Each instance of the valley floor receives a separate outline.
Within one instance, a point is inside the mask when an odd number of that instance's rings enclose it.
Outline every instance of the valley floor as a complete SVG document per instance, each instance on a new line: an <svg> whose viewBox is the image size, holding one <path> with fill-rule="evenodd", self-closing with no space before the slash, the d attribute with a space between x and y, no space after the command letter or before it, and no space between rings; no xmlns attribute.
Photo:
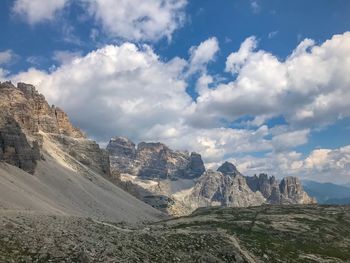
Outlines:
<svg viewBox="0 0 350 263"><path fill-rule="evenodd" d="M125 223L100 222L95 219L60 215L48 215L28 212L0 211L0 262L350 262L350 206L322 206L312 205L308 206L294 205L292 206L265 206L246 208L207 208L199 209L189 216L153 223L132 226Z"/></svg>

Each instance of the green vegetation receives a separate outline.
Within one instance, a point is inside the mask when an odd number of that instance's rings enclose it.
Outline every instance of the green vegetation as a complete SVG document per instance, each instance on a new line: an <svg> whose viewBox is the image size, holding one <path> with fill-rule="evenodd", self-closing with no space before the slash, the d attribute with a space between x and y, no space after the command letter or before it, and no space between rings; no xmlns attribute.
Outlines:
<svg viewBox="0 0 350 263"><path fill-rule="evenodd" d="M175 229L200 230L208 230L222 229L228 234L237 238L241 247L250 252L254 256L267 262L317 262L321 260L328 260L328 262L345 262L350 260L350 207L332 206L261 206L263 207L240 208L206 208L197 210L193 215L185 220L178 219L168 223Z"/></svg>

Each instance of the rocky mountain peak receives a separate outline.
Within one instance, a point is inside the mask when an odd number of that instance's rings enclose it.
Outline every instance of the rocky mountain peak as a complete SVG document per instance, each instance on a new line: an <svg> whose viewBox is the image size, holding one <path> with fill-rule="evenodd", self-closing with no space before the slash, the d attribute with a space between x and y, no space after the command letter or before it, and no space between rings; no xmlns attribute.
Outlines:
<svg viewBox="0 0 350 263"><path fill-rule="evenodd" d="M117 137L117 136L110 139L109 143L106 148L110 155L127 157L130 158L135 158L136 154L136 150L135 145L132 141L127 138L123 137Z"/></svg>
<svg viewBox="0 0 350 263"><path fill-rule="evenodd" d="M109 157L99 147L95 142L88 140L81 130L73 126L65 112L61 109L57 107L49 105L44 96L37 91L33 85L22 83L18 83L17 87L8 81L0 84L0 149L1 147L0 159L17 166L26 171L33 173L35 169L36 162L40 157L40 148L42 147L44 135L51 140L59 147L81 163L100 172L109 174Z"/></svg>
<svg viewBox="0 0 350 263"><path fill-rule="evenodd" d="M236 166L231 163L227 161L226 161L216 170L226 175L235 176L239 174L240 174L236 167Z"/></svg>
<svg viewBox="0 0 350 263"><path fill-rule="evenodd" d="M140 142L135 149L135 143L126 138L120 137L113 137L110 141L107 147L107 150L111 156L111 163L113 170L119 173L132 174L144 179L168 179L175 180L181 178L193 179L198 177L206 170L200 154L194 152L190 154L187 152L175 151L166 146L165 144L157 142Z"/></svg>

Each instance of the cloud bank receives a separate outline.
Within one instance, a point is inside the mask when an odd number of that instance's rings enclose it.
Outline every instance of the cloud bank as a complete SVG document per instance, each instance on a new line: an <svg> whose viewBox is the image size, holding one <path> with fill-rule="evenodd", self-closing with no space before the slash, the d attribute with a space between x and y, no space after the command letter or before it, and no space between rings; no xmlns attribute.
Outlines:
<svg viewBox="0 0 350 263"><path fill-rule="evenodd" d="M164 37L170 40L174 31L184 23L185 17L184 9L187 3L187 0L91 0L82 0L80 1L66 0L44 1L40 0L15 0L13 7L13 12L32 25L40 23L44 21L54 20L60 12L63 12L65 7L73 4L80 5L82 10L86 10L87 15L101 25L105 33L110 37L114 37L134 41L156 41ZM96 31L93 28L91 33L95 35Z"/></svg>
<svg viewBox="0 0 350 263"><path fill-rule="evenodd" d="M91 137L104 142L114 135L127 136L136 141L162 141L174 148L194 150L202 153L207 163L212 166L225 159L236 160L242 170L249 172L271 172L277 175L294 174L308 176L314 172L316 177L325 178L337 177L344 180L349 161L349 150L347 146L339 149L319 149L304 157L293 149L306 143L312 130L335 122L341 118L349 117L350 83L350 32L340 35L336 35L320 45L309 39L304 39L284 61L263 50L258 50L258 40L253 36L243 42L239 50L229 55L226 62L226 71L232 74L232 79L215 84L212 76L208 75L205 69L207 63L212 62L220 48L217 38L211 38L190 49L190 59L176 57L168 61L162 60L149 45L138 46L131 43L104 46L83 56L77 54L50 72L42 71L32 68L25 72L9 77L16 81L23 81L35 84L50 102L61 106L66 110L76 124L86 131ZM188 75L197 71L202 72L196 84L199 95L195 102L186 92ZM285 123L274 127L268 127L268 121L277 117L285 118ZM238 120L243 128L232 128ZM254 157L254 153L264 153L262 157ZM328 171L339 172L336 176Z"/></svg>

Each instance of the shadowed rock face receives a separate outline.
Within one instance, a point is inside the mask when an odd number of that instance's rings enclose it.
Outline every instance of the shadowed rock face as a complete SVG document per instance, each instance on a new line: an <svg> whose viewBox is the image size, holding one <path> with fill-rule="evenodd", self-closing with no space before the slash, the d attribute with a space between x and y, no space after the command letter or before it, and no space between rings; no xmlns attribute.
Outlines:
<svg viewBox="0 0 350 263"><path fill-rule="evenodd" d="M254 175L253 177L246 177L248 185L254 192L259 191L262 193L265 198L269 198L270 197L273 190L273 188L278 188L278 184L274 176L269 177L267 174L261 174L258 176Z"/></svg>
<svg viewBox="0 0 350 263"><path fill-rule="evenodd" d="M6 116L7 117L0 116L0 160L1 160L18 167L30 173L34 173L36 165L36 161L40 159L40 152L38 143L35 140L32 147L28 142L26 136L22 132L20 127L16 121L12 117Z"/></svg>
<svg viewBox="0 0 350 263"><path fill-rule="evenodd" d="M306 204L315 202L302 189L297 181L290 178L284 179L279 183L274 176L269 177L266 173L251 177L244 177L232 163L226 162L219 167L216 172L210 170L206 171L200 154L174 151L161 143L141 143L136 147L134 143L124 137L113 137L107 147L110 156L112 171L120 176L122 185L125 189L141 199L157 208L164 207L163 211L170 213L186 214L199 207L214 206L243 207L260 205L265 203L276 204ZM167 197L159 200L158 196ZM191 185L187 184L191 179Z"/></svg>
<svg viewBox="0 0 350 263"><path fill-rule="evenodd" d="M247 183L251 189L251 190L255 192L259 191L266 198L268 203L275 204L309 204L316 203L316 200L314 198L310 198L307 194L303 189L299 178L295 177L287 177L283 178L279 183L274 176L269 177L267 174L261 174L258 176L254 175L253 177L246 177Z"/></svg>
<svg viewBox="0 0 350 263"><path fill-rule="evenodd" d="M34 173L36 160L40 159L40 149L43 138L42 133L48 134L52 140L61 145L62 150L75 157L79 161L98 172L109 174L109 161L107 153L100 149L96 143L87 139L83 132L71 124L67 115L60 108L53 106L49 106L44 96L39 93L32 84L18 83L17 87L10 82L0 83L0 110L1 148L0 159L17 166L28 172ZM11 115L11 119L7 118Z"/></svg>
<svg viewBox="0 0 350 263"><path fill-rule="evenodd" d="M205 172L205 167L202 159L200 154L193 152L192 152L190 156L190 162L187 170L190 178L191 176L195 178L200 176L201 175Z"/></svg>
<svg viewBox="0 0 350 263"><path fill-rule="evenodd" d="M253 192L247 184L244 176L237 174L236 176L226 175L220 172L216 172L209 170L202 175L197 182L189 198L189 202L191 202L193 207L219 206L238 207L255 206L263 204L266 201L260 192Z"/></svg>
<svg viewBox="0 0 350 263"><path fill-rule="evenodd" d="M283 178L279 185L279 189L281 194L281 203L283 204L304 203L316 203L316 199L314 198L309 197L305 191L303 189L301 182L299 178L295 177L288 176L288 177Z"/></svg>
<svg viewBox="0 0 350 263"><path fill-rule="evenodd" d="M170 179L174 180L179 179L190 179L197 178L206 170L200 155L196 153L189 154L184 152L174 151L170 149L165 145L161 143L152 143L140 142L136 148L134 143L127 139L122 137L113 137L110 141L107 147L107 150L111 156L111 161L112 169L117 171L120 173L128 173L146 179Z"/></svg>
<svg viewBox="0 0 350 263"><path fill-rule="evenodd" d="M225 175L235 176L239 174L240 174L236 167L236 166L231 163L226 161L227 162L225 162L216 170L219 172L223 173Z"/></svg>

